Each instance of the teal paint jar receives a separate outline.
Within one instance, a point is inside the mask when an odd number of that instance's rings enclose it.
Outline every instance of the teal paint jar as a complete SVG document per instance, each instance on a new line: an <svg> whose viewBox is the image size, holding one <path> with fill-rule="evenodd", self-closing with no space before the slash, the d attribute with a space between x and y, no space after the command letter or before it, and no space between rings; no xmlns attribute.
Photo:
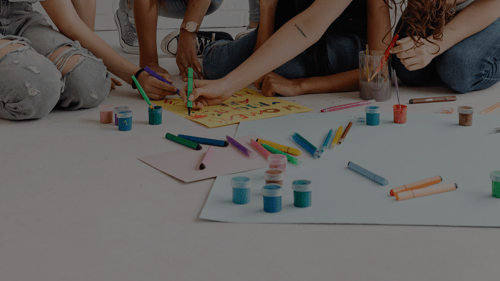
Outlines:
<svg viewBox="0 0 500 281"><path fill-rule="evenodd" d="M368 106L365 108L366 116L366 124L370 126L376 126L380 124L380 108L377 106Z"/></svg>
<svg viewBox="0 0 500 281"><path fill-rule="evenodd" d="M162 107L160 106L154 106L154 108L148 107L149 123L151 125L160 125L162 122Z"/></svg>
<svg viewBox="0 0 500 281"><path fill-rule="evenodd" d="M500 198L500 171L495 171L490 173L490 178L492 181L492 196L498 198Z"/></svg>
<svg viewBox="0 0 500 281"><path fill-rule="evenodd" d="M264 185L262 189L263 201L264 206L263 208L265 212L272 213L276 213L281 211L282 207L282 187L281 185L273 184L267 184L269 185Z"/></svg>
<svg viewBox="0 0 500 281"><path fill-rule="evenodd" d="M128 110L124 110L126 111L122 111L118 112L117 116L118 118L118 129L121 131L130 131L132 128L132 111Z"/></svg>
<svg viewBox="0 0 500 281"><path fill-rule="evenodd" d="M292 188L294 192L294 206L296 207L303 208L311 206L312 200L311 201L312 195L312 182L308 180L295 180L292 184Z"/></svg>
<svg viewBox="0 0 500 281"><path fill-rule="evenodd" d="M251 192L251 182L249 178L247 177L234 177L231 179L231 183L233 195L233 203L238 204L246 204L250 202Z"/></svg>

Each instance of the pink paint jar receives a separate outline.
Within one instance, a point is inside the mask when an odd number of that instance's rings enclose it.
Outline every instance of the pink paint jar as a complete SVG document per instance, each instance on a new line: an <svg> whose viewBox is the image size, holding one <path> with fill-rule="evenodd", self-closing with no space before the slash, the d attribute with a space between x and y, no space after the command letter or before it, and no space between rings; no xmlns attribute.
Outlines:
<svg viewBox="0 0 500 281"><path fill-rule="evenodd" d="M281 154L270 154L267 159L269 164L269 169L279 169L286 173L286 168L287 158L285 155Z"/></svg>
<svg viewBox="0 0 500 281"><path fill-rule="evenodd" d="M270 169L265 172L264 176L265 182L266 180L266 185L271 184L277 184L283 186L283 183L285 176L284 172L280 169Z"/></svg>
<svg viewBox="0 0 500 281"><path fill-rule="evenodd" d="M100 108L100 123L104 124L113 123L113 105L102 105L98 108Z"/></svg>

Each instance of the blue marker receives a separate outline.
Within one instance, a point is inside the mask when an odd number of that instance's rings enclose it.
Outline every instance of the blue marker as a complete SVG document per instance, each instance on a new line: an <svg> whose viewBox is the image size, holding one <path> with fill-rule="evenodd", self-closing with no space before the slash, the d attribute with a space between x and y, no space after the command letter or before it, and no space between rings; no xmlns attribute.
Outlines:
<svg viewBox="0 0 500 281"><path fill-rule="evenodd" d="M320 153L322 154L324 151L329 145L332 141L333 135L333 130L331 129L328 133L321 148Z"/></svg>
<svg viewBox="0 0 500 281"><path fill-rule="evenodd" d="M384 186L388 184L389 183L388 180L365 169L356 164L352 162L349 162L348 165L349 168L354 171L378 183L379 184Z"/></svg>
<svg viewBox="0 0 500 281"><path fill-rule="evenodd" d="M182 138L187 139L194 142L201 144L204 144L216 146L227 147L228 145L228 141L210 139L197 137L193 136L183 135L179 134L178 136Z"/></svg>
<svg viewBox="0 0 500 281"><path fill-rule="evenodd" d="M319 150L313 145L299 134L298 133L294 133L294 135L292 135L292 139L298 144L305 150L315 158L320 158L321 154Z"/></svg>

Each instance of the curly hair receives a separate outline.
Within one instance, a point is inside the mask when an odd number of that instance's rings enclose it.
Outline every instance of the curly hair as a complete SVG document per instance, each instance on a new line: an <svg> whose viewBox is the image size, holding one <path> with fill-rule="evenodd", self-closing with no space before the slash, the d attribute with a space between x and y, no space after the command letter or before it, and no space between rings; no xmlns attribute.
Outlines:
<svg viewBox="0 0 500 281"><path fill-rule="evenodd" d="M455 16L455 9L458 0L453 0L453 4L449 5L447 0L383 0L394 12L401 11L402 27L405 22L408 26L407 33L417 47L423 45L421 39L427 37L432 34L435 40L442 40L444 26Z"/></svg>

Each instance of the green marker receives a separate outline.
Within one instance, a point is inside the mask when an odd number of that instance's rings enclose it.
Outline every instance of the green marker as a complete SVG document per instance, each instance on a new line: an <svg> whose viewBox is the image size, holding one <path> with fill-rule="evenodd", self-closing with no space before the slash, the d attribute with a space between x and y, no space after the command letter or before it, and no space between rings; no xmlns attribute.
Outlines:
<svg viewBox="0 0 500 281"><path fill-rule="evenodd" d="M135 83L137 88L144 99L148 104L152 109L153 107L149 99L141 86L135 77L136 76L132 76L132 78L134 82Z"/></svg>
<svg viewBox="0 0 500 281"><path fill-rule="evenodd" d="M169 133L167 133L165 137L168 139L183 145L196 150L201 150L202 148L203 147L199 144L189 140L179 137Z"/></svg>
<svg viewBox="0 0 500 281"><path fill-rule="evenodd" d="M190 66L190 68L188 68L188 80L187 97L188 101L187 102L188 114L189 116L192 108L192 101L189 101L190 94L192 93L193 89L193 70Z"/></svg>
<svg viewBox="0 0 500 281"><path fill-rule="evenodd" d="M300 160L281 151L266 144L264 144L262 143L261 145L270 152L274 154L281 154L286 156L288 161L289 162L294 165L300 165Z"/></svg>

